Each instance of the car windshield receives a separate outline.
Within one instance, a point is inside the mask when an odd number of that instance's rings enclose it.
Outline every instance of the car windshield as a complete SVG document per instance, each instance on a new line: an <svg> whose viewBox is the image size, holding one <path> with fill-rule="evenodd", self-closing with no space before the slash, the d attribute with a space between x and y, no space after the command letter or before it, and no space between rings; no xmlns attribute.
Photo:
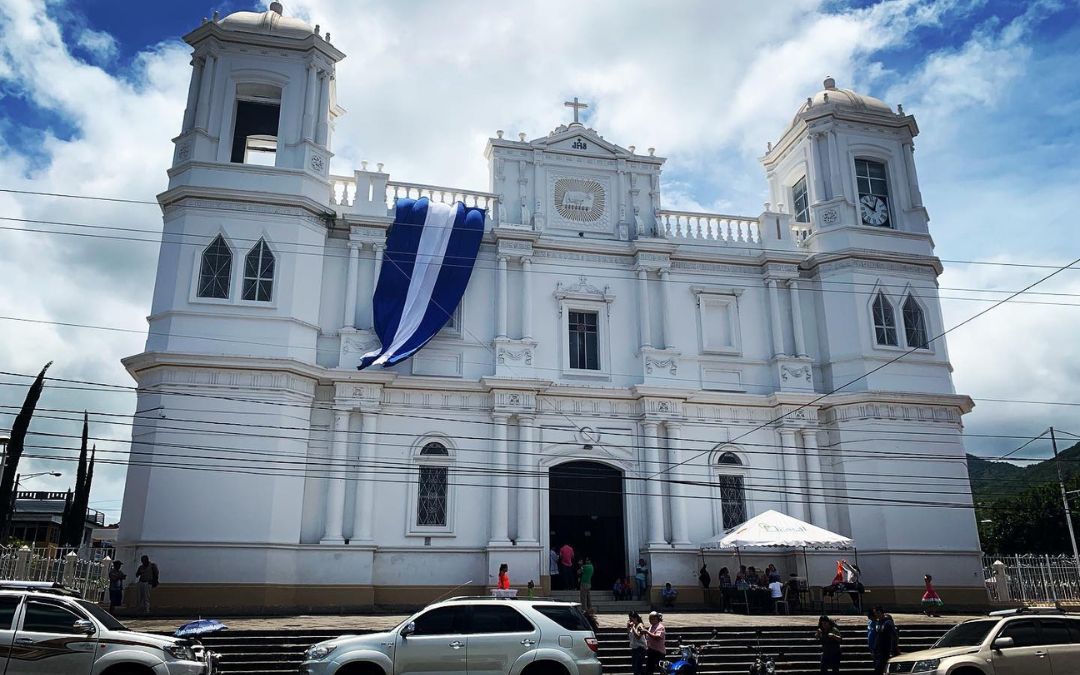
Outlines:
<svg viewBox="0 0 1080 675"><path fill-rule="evenodd" d="M571 631L591 631L593 630L587 619L577 607L572 605L534 605L535 610L553 621L564 629Z"/></svg>
<svg viewBox="0 0 1080 675"><path fill-rule="evenodd" d="M108 630L113 631L125 631L129 629L109 613L97 605L83 600L78 600L77 603L81 608L90 614Z"/></svg>
<svg viewBox="0 0 1080 675"><path fill-rule="evenodd" d="M980 645L989 633L997 624L998 620L978 620L962 623L951 629L934 644L934 648L966 647Z"/></svg>

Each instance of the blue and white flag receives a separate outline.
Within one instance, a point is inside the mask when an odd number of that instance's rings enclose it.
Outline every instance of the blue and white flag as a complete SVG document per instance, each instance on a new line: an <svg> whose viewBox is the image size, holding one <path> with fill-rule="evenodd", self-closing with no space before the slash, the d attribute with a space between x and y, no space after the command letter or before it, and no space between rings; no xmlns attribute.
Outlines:
<svg viewBox="0 0 1080 675"><path fill-rule="evenodd" d="M462 298L471 275L484 231L485 210L458 203L451 205L430 202L426 197L418 200L402 199L397 200L395 221L387 236L387 246L373 300L374 328L382 347L363 356L359 369L374 365L390 366L405 360L425 345L449 320Z"/></svg>

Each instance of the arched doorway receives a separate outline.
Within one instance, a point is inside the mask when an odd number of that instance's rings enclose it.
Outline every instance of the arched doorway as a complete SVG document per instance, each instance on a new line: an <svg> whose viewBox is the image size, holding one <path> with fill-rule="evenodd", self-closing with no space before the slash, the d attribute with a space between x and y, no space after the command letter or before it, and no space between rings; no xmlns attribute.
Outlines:
<svg viewBox="0 0 1080 675"><path fill-rule="evenodd" d="M596 569L592 587L600 591L610 589L616 577L627 575L626 562L623 474L620 470L600 463L587 461L572 461L552 467L549 473L549 526L551 545L557 547L569 542L579 559L590 556Z"/></svg>

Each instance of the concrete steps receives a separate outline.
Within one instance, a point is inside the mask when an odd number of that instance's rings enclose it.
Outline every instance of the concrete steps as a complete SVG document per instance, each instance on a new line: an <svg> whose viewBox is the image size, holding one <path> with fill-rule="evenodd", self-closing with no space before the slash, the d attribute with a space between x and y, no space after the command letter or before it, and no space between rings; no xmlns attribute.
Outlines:
<svg viewBox="0 0 1080 675"><path fill-rule="evenodd" d="M702 675L731 675L747 673L752 660L753 646L759 641L766 653L775 656L782 651L785 655L777 659L779 672L792 675L816 675L819 671L819 649L813 638L814 625L812 617L805 617L805 626L792 627L738 628L721 629L715 642L716 648L703 655L699 670ZM341 635L343 631L231 631L203 640L208 647L222 655L222 672L235 675L273 675L296 672L306 649L314 643ZM617 629L601 629L598 634L599 654L606 675L628 675L632 672L630 656L624 631ZM872 669L864 629L844 628L844 652L842 672L867 672ZM905 653L927 648L946 631L946 626L901 626L901 648ZM669 656L674 656L678 639L700 645L709 640L713 629L706 627L668 629Z"/></svg>

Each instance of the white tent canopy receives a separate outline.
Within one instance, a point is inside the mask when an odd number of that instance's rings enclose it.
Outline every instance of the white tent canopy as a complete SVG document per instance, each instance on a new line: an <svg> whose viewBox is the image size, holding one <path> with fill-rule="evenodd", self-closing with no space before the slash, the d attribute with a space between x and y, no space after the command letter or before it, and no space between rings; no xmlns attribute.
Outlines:
<svg viewBox="0 0 1080 675"><path fill-rule="evenodd" d="M765 547L773 548L849 549L854 547L854 540L815 526L774 510L769 510L731 529L700 544L702 551L709 550L736 549Z"/></svg>

